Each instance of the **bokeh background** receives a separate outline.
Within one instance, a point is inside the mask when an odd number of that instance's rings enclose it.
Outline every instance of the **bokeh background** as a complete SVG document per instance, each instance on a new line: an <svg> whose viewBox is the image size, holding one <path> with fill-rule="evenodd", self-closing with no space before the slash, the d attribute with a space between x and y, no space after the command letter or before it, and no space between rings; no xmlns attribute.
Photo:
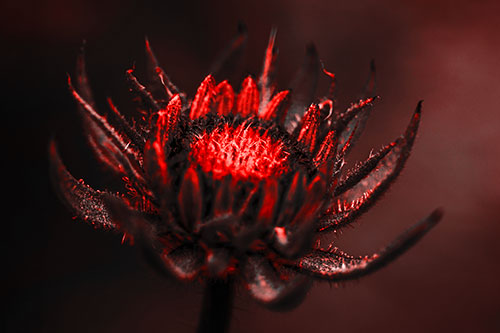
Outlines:
<svg viewBox="0 0 500 333"><path fill-rule="evenodd" d="M239 20L247 23L249 34L245 66L247 73L258 74L271 26L278 27L278 84L285 88L302 61L306 44L314 41L327 68L337 74L339 104L346 106L357 97L367 77L371 58L376 59L380 100L349 163L368 156L371 148L378 148L397 137L403 131L418 100L424 99L423 120L413 153L397 182L379 204L334 241L337 246L355 255L369 253L382 247L407 227L440 205L446 211L443 221L403 257L377 273L337 287L317 282L304 303L290 313L273 313L252 302L244 292L238 293L231 332L500 332L500 210L500 56L499 1L319 1L149 1L43 0L39 1L3 1L1 7L2 137L3 164L9 167L3 174L2 188L7 197L3 222L4 268L6 332L194 332L201 299L201 288L166 280L150 269L133 246L120 245L120 235L96 231L73 218L52 192L48 176L47 144L52 135L57 139L63 157L72 173L97 188L114 185L87 148L76 107L66 87L66 73L73 73L76 56L83 39L87 39L87 62L90 79L99 105L103 111L106 97L110 95L127 115L134 116L123 72L135 63L139 74L144 70L144 36L148 36L161 63L176 84L192 95L221 49L234 36ZM328 79L320 81L318 96L327 91Z"/></svg>

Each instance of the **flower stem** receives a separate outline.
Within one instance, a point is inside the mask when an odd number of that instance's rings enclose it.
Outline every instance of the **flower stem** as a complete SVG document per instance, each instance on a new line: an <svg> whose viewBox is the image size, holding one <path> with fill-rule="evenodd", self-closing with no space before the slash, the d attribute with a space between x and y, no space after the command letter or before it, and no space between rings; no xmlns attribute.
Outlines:
<svg viewBox="0 0 500 333"><path fill-rule="evenodd" d="M206 283L198 325L197 333L210 333L217 332L221 333L228 332L231 317L233 301L233 281L230 279L225 280L219 279L207 280Z"/></svg>

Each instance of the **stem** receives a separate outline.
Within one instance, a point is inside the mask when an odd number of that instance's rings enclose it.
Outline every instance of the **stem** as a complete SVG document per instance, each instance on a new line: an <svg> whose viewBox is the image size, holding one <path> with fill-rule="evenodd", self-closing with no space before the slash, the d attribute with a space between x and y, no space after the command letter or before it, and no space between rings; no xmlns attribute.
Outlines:
<svg viewBox="0 0 500 333"><path fill-rule="evenodd" d="M228 332L231 317L233 301L233 283L231 279L224 280L220 279L216 279L212 280L207 280L204 292L201 311L199 319L197 333L223 333Z"/></svg>

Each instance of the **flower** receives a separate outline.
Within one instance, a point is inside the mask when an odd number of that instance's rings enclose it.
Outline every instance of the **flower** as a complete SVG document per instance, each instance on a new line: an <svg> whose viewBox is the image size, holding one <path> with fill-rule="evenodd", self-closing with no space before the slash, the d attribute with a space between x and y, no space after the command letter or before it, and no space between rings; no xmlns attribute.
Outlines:
<svg viewBox="0 0 500 333"><path fill-rule="evenodd" d="M273 31L266 51L262 73L257 81L250 75L244 80L238 93L228 81L216 82L214 75L208 75L199 87L194 98L190 99L175 86L159 65L147 40L146 47L152 69L151 86L142 86L131 69L126 72L132 91L140 100L143 119L132 125L108 98L111 111L105 116L97 111L90 91L82 54L77 61L77 90L68 77L70 92L78 103L90 144L101 162L123 179L127 191L122 194L96 190L72 176L61 161L54 142L50 144L51 168L55 186L62 198L78 217L97 227L121 231L125 239L138 244L154 257L158 265L182 280L231 278L243 284L254 298L265 305L276 308L298 304L313 279L336 281L356 278L374 271L400 255L440 220L441 211L437 210L408 230L382 251L369 256L353 257L330 245L326 250L316 242L321 234L338 231L371 207L397 177L410 154L421 116L421 101L417 107L404 134L347 172L343 172L344 158L358 137L377 97L365 97L343 112L337 110L333 96L334 75L323 68L323 72L333 80L329 94L313 103L310 91L320 71L320 62L314 47L309 47L306 60L292 90L276 91L272 78L276 55L275 36ZM229 49L227 59L239 52L246 38L241 32ZM368 86L374 86L374 68Z"/></svg>

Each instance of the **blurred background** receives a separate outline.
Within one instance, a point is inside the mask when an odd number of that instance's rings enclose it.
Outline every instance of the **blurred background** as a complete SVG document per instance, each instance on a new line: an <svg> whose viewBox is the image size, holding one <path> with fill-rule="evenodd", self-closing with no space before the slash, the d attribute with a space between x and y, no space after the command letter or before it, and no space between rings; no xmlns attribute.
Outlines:
<svg viewBox="0 0 500 333"><path fill-rule="evenodd" d="M254 303L243 291L238 292L231 332L494 332L500 332L500 245L500 114L498 104L500 96L500 26L498 1L317 1L172 1L152 2L76 0L5 1L1 3L2 75L2 130L5 171L2 187L8 198L4 222L5 266L6 332L195 332L201 297L201 288L166 280L147 267L136 248L121 244L121 235L97 231L74 219L53 193L48 178L47 143L54 136L69 170L95 188L112 186L111 175L102 169L87 146L76 107L67 89L66 73L74 73L76 55L84 38L87 42L87 68L100 111L105 110L107 96L111 96L124 113L133 118L134 108L123 73L135 63L139 77L145 68L144 38L147 34L159 60L174 82L192 96L220 51L234 35L239 21L247 23L249 34L245 62L246 73L258 74L271 27L278 27L278 86L286 88L301 63L307 43L314 42L327 69L337 74L339 106L345 107L357 98L367 78L372 57L377 65L379 102L358 145L348 161L350 165L402 134L418 100L424 99L423 120L413 153L397 182L379 204L334 240L338 247L356 256L374 252L436 207L444 207L444 220L404 256L375 274L338 286L317 282L303 304L288 314L271 312ZM328 79L321 77L318 97L327 91Z"/></svg>

